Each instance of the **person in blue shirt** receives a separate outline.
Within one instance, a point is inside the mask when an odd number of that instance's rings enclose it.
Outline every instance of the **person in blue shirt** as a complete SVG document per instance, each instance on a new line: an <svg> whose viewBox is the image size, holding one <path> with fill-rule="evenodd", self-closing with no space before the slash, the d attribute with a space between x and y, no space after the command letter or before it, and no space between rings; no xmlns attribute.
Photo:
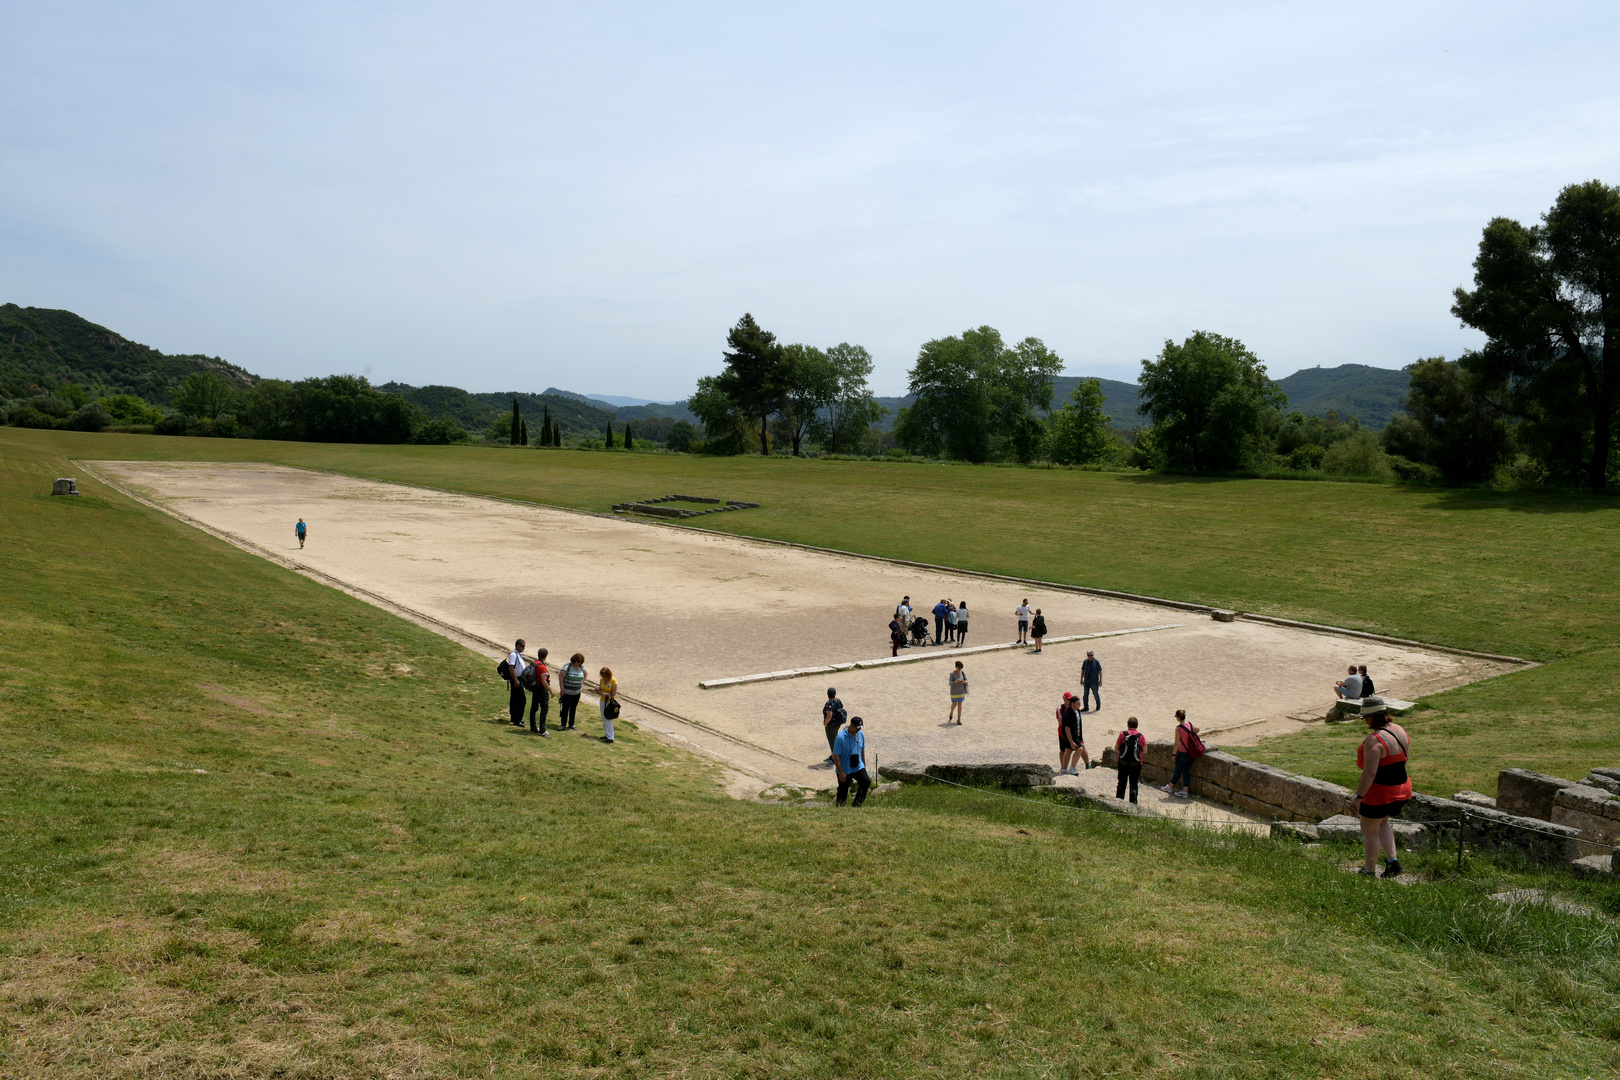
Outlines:
<svg viewBox="0 0 1620 1080"><path fill-rule="evenodd" d="M1094 700L1094 710L1100 710L1100 690L1102 667L1092 651L1088 650L1084 661L1081 666L1083 688L1082 701L1082 711L1086 711L1088 704Z"/></svg>
<svg viewBox="0 0 1620 1080"><path fill-rule="evenodd" d="M835 762L838 778L836 803L840 806L845 805L852 783L857 788L853 806L862 807L871 785L864 754L865 743L862 717L856 716L851 718L847 727L838 735L834 746Z"/></svg>
<svg viewBox="0 0 1620 1080"><path fill-rule="evenodd" d="M307 525L301 517L295 527L295 533L301 550L304 546L307 532Z"/></svg>
<svg viewBox="0 0 1620 1080"><path fill-rule="evenodd" d="M943 599L936 604L932 610L935 626L935 646L940 645L944 640L947 613L950 611L950 605Z"/></svg>

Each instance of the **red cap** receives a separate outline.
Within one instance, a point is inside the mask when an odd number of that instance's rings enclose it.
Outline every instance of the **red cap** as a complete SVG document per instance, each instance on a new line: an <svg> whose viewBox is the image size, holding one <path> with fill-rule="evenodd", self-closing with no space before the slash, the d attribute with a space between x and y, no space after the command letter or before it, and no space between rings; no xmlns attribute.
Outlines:
<svg viewBox="0 0 1620 1080"><path fill-rule="evenodd" d="M1070 692L1064 692L1063 696L1063 700L1067 701L1070 700L1075 700L1075 696Z"/></svg>

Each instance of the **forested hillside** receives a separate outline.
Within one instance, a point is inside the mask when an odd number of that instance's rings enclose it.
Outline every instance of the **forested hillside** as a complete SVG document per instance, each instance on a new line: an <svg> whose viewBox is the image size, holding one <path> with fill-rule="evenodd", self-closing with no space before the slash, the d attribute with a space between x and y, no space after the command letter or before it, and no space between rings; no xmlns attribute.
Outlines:
<svg viewBox="0 0 1620 1080"><path fill-rule="evenodd" d="M169 355L134 342L68 311L6 304L0 306L0 398L22 398L49 393L72 383L96 395L131 394L158 405L169 404L177 387L188 375L200 371L220 375L242 390L259 381L255 375L218 358L199 355Z"/></svg>
<svg viewBox="0 0 1620 1080"><path fill-rule="evenodd" d="M1358 364L1347 364L1336 367L1303 369L1277 381L1288 396L1288 412L1298 411L1308 416L1325 416L1331 408L1341 416L1353 415L1363 427L1381 431L1400 408L1401 398L1409 391L1410 375L1406 370L1387 369Z"/></svg>

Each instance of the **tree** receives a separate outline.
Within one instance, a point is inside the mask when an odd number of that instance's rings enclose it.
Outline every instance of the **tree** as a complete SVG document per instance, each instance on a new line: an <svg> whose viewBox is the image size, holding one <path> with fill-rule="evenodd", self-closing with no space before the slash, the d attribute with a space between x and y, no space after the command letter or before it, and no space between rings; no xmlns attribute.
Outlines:
<svg viewBox="0 0 1620 1080"><path fill-rule="evenodd" d="M215 420L230 409L235 398L235 392L230 382L224 378L211 372L198 371L188 374L175 393L174 404L178 412L185 416Z"/></svg>
<svg viewBox="0 0 1620 1080"><path fill-rule="evenodd" d="M1053 379L1062 368L1062 361L1036 338L1028 338L1009 349L996 329L984 326L923 344L909 377L909 390L916 400L897 417L895 436L902 444L914 452L982 462L1002 451L1027 462L1036 454L1044 436L1044 412L1050 408Z"/></svg>
<svg viewBox="0 0 1620 1080"><path fill-rule="evenodd" d="M1459 362L1485 385L1502 388L1492 401L1504 412L1523 420L1526 444L1546 456L1549 473L1582 477L1592 491L1604 491L1608 485L1620 370L1620 189L1595 180L1565 187L1537 226L1528 227L1501 216L1486 225L1474 264L1474 290L1456 289L1452 314L1487 336L1485 348L1464 355Z"/></svg>
<svg viewBox="0 0 1620 1080"><path fill-rule="evenodd" d="M716 377L715 387L730 400L736 409L758 423L759 442L762 454L769 456L769 418L784 408L791 383L788 361L774 334L762 329L750 314L746 313L728 333L729 351L725 352L726 370Z"/></svg>
<svg viewBox="0 0 1620 1080"><path fill-rule="evenodd" d="M543 404L543 410L540 440L540 445L544 447L553 445L551 438L551 418L549 412L549 404Z"/></svg>
<svg viewBox="0 0 1620 1080"><path fill-rule="evenodd" d="M239 400L237 416L253 437L317 441L375 443L404 443L424 418L421 410L398 394L376 391L364 377L339 375L304 380L294 383L269 379L262 380ZM493 435L503 435L504 423L497 421Z"/></svg>
<svg viewBox="0 0 1620 1080"><path fill-rule="evenodd" d="M634 449L634 443L631 423L627 422L623 433L623 444L626 450Z"/></svg>
<svg viewBox="0 0 1620 1080"><path fill-rule="evenodd" d="M1286 394L1266 375L1264 364L1238 340L1198 331L1178 345L1167 339L1157 360L1143 360L1139 388L1142 411L1151 419L1155 436L1153 443L1170 467L1190 467L1192 471L1236 469L1258 442L1266 412L1286 406Z"/></svg>
<svg viewBox="0 0 1620 1080"><path fill-rule="evenodd" d="M692 443L697 436L696 430L690 422L683 420L675 422L671 427L666 437L665 444L668 450L685 453L689 451Z"/></svg>
<svg viewBox="0 0 1620 1080"><path fill-rule="evenodd" d="M1117 442L1108 430L1108 415L1105 410L1105 398L1098 379L1082 379L1071 395L1071 400L1062 407L1052 420L1050 446L1052 460L1059 464L1091 464L1104 460Z"/></svg>
<svg viewBox="0 0 1620 1080"><path fill-rule="evenodd" d="M521 414L516 396L514 394L510 426L510 444L514 446L520 445L522 420Z"/></svg>
<svg viewBox="0 0 1620 1080"><path fill-rule="evenodd" d="M705 452L720 455L733 455L741 453L749 440L750 417L742 412L731 397L720 388L720 376L706 376L699 379L696 390L687 400L687 408L702 423L704 430L704 444L702 448Z"/></svg>
<svg viewBox="0 0 1620 1080"><path fill-rule="evenodd" d="M818 422L821 411L830 406L839 391L837 372L826 353L816 347L793 343L783 348L787 390L782 411L783 424L788 433L794 456L801 456L804 439Z"/></svg>
<svg viewBox="0 0 1620 1080"><path fill-rule="evenodd" d="M1478 386L1478 377L1455 363L1436 356L1409 366L1410 390L1402 404L1408 421L1388 425L1383 438L1384 447L1417 462L1434 465L1447 482L1463 483L1487 480L1512 451L1512 439L1505 420Z"/></svg>
<svg viewBox="0 0 1620 1080"><path fill-rule="evenodd" d="M605 424L605 444L607 449L613 449L615 444L613 428L611 422Z"/></svg>
<svg viewBox="0 0 1620 1080"><path fill-rule="evenodd" d="M826 357L836 384L834 391L824 407L826 412L813 427L813 433L829 451L858 450L869 428L889 411L876 402L868 387L868 379L873 367L872 355L864 347L842 342L826 350Z"/></svg>
<svg viewBox="0 0 1620 1080"><path fill-rule="evenodd" d="M526 419L520 421L520 428L521 446L529 446L529 438L526 423Z"/></svg>

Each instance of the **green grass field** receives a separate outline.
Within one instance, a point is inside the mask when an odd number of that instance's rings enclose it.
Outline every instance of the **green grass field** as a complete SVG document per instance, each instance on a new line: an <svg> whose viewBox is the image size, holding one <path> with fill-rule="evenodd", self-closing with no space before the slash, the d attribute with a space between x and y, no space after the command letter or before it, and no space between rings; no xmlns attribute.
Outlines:
<svg viewBox="0 0 1620 1080"><path fill-rule="evenodd" d="M1449 851L1415 860L1427 882L1407 889L1342 874L1343 851L1291 847L953 790L907 789L860 812L738 803L723 796L709 766L630 730L613 749L579 738L528 739L503 725L504 694L480 656L93 486L77 501L45 494L72 457L256 458L591 507L683 487L768 503L724 524L757 533L1171 595L1201 575L1177 563L1160 580L1121 524L1144 515L1163 525L1232 491L1229 524L1274 507L1252 538L1285 529L1281 495L1255 485L1147 485L1098 474L683 459L600 454L318 447L0 431L0 881L0 1076L385 1076L1586 1077L1620 1070L1620 967L1614 922L1535 909L1510 918L1488 893L1541 885L1620 917L1620 889L1478 857L1455 873ZM1529 571L1505 584L1552 645L1518 651L1567 660L1486 686L1521 688L1527 709L1572 666L1613 664L1590 623L1535 593ZM1195 598L1248 607L1287 554L1226 537L1227 559L1188 549L1207 581ZM1554 587L1575 592L1573 563L1613 566L1601 542L1612 511L1600 505L1529 521L1546 529L1519 542L1580 541ZM1278 583L1294 601L1267 608L1418 634L1379 606L1335 608L1327 585L1307 574ZM1420 519L1387 488L1284 484L1302 508L1345 491L1391 501L1390 522ZM954 555L914 519L931 513L974 525ZM1484 687L1455 706L1435 723L1488 725ZM1362 562L1351 537L1331 535L1329 569ZM1518 527L1512 508L1485 512L1502 546ZM1063 485L1050 523L1033 497L1042 481ZM1108 506L1113 491L1136 492L1137 511ZM1589 609L1609 610L1615 597L1592 588ZM885 506L885 520L862 522L859 505ZM1082 503L1113 528L1073 520ZM1074 550L1096 528L1116 535Z"/></svg>

